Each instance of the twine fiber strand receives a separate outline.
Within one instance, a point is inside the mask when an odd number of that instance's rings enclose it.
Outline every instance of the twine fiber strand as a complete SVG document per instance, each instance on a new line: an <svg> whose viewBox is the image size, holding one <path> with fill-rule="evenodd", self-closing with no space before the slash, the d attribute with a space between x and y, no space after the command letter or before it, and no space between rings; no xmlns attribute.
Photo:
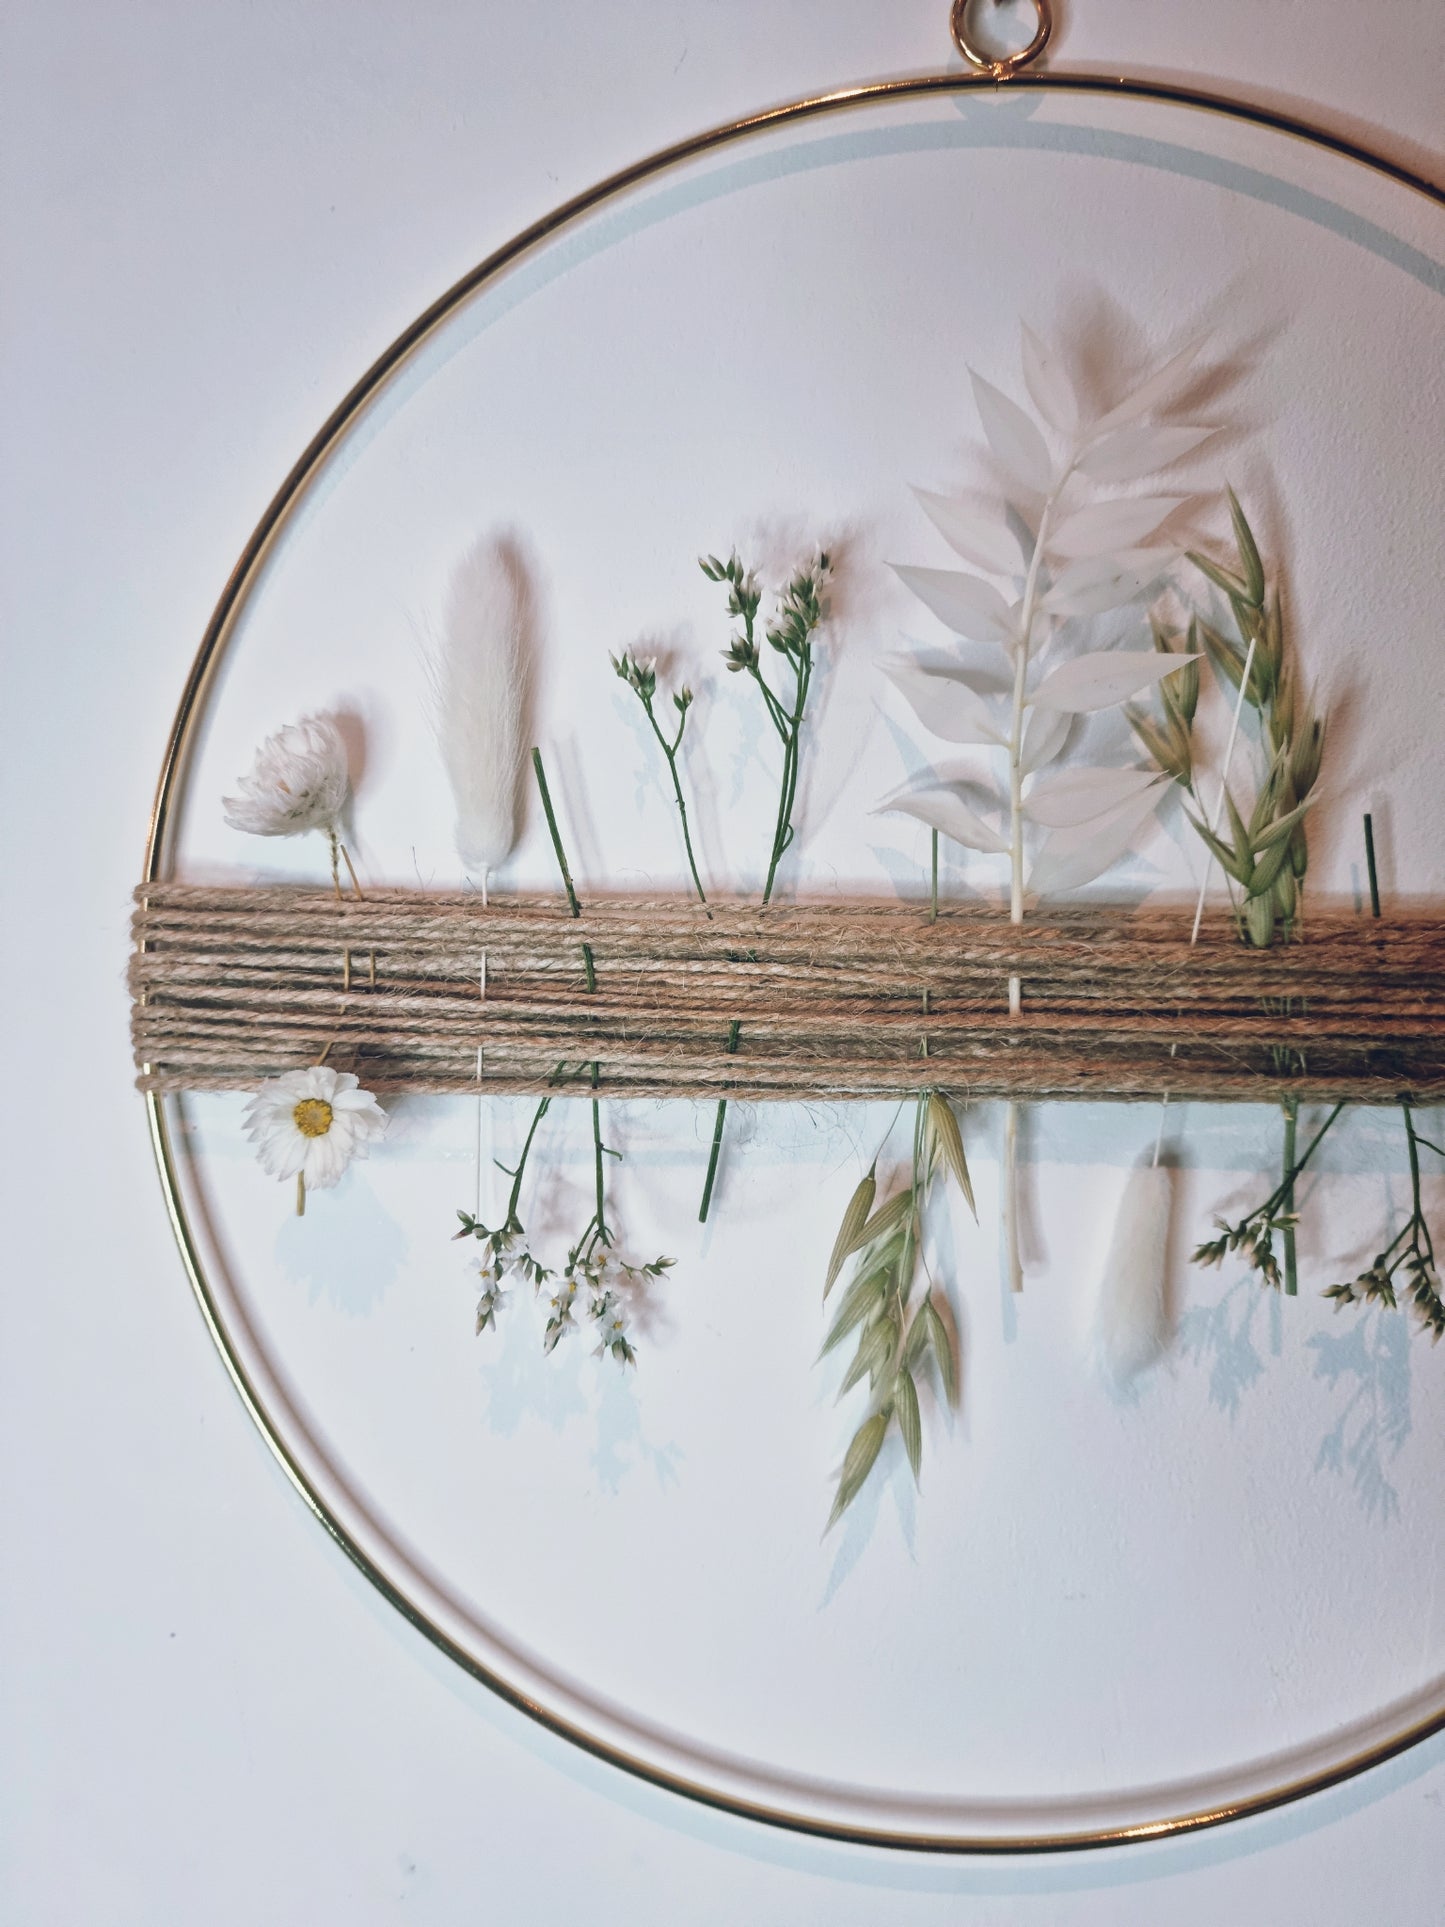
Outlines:
<svg viewBox="0 0 1445 1927"><path fill-rule="evenodd" d="M1302 941L1257 952L1241 945L1223 918L1191 947L1187 909L1045 908L1020 927L990 908L890 903L710 904L711 918L683 896L591 900L576 920L557 897L497 899L388 890L342 900L313 890L153 885L137 893L131 978L135 1058L143 1090L241 1089L312 1060L321 1048L375 1092L545 1092L599 1060L604 1091L638 1097L841 1099L899 1094L919 1087L926 1020L928 1081L962 1096L1032 1098L1212 1098L1430 1102L1445 1095L1445 923L1437 914L1373 919L1316 911ZM377 982L343 981L346 951L375 952ZM739 1054L727 1056L719 1041L740 1012L746 1021ZM1023 1013L1008 1015L1008 978L1025 980ZM580 945L596 958L597 992L587 995ZM481 951L487 952L486 1000L477 986Z"/></svg>

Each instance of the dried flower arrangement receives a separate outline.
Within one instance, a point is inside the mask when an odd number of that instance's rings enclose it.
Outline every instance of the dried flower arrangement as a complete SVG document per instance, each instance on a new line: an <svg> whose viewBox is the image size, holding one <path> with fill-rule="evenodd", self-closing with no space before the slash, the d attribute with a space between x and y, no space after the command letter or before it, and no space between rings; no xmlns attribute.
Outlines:
<svg viewBox="0 0 1445 1927"><path fill-rule="evenodd" d="M583 913L539 748L529 759L574 936L557 935L556 910L517 901L489 906L488 883L517 843L524 786L530 612L513 545L480 542L456 572L432 677L437 744L456 804L456 853L488 916L478 924L467 902L362 892L340 831L349 788L345 745L333 720L312 716L270 738L224 811L233 827L264 836L326 835L334 906L318 935L309 898L253 892L246 984L254 986L255 929L283 930L293 974L341 934L343 1001L300 995L281 1042L334 1011L319 1059L258 1079L244 1068L272 1045L242 1009L245 1046L227 1043L215 1009L265 992L227 987L226 893L145 892L138 922L136 1049L147 1088L248 1087L245 1127L268 1174L323 1189L383 1134L386 1116L356 1076L326 1063L333 1050L370 1059L378 1088L467 1089L447 988L457 966L438 967L433 1019L401 931L419 919L421 957L479 938L473 994L486 1008L489 955L500 958L514 993L497 1014L499 1049L476 1049L478 1199L453 1236L478 1244L476 1333L494 1330L512 1279L530 1286L545 1310L545 1351L588 1321L600 1356L635 1364L629 1310L675 1261L628 1262L608 1206L601 1098L610 1090L682 1090L716 1103L699 1218L713 1202L730 1091L901 1095L895 1121L851 1196L823 1274L823 1299L841 1291L821 1349L853 1348L839 1392L866 1400L840 1466L829 1526L854 1502L893 1432L920 1476L925 1381L954 1404L961 1368L936 1220L942 1178L975 1206L957 1103L995 1088L1007 1094L1001 1164L1003 1262L1013 1290L1023 1287L1017 1196L1018 1105L1027 1092L1156 1098L1196 1089L1279 1099L1284 1117L1283 1176L1264 1201L1194 1253L1206 1265L1240 1254L1268 1287L1297 1290L1295 1185L1352 1094L1401 1103L1412 1184L1412 1213L1361 1276L1325 1293L1335 1304L1396 1302L1402 1289L1434 1338L1445 1332L1445 1305L1422 1198L1421 1152L1445 1155L1418 1127L1413 1103L1445 1088L1430 1023L1387 1014L1389 1072L1377 1070L1381 1034L1351 1008L1311 963L1302 898L1326 726L1302 679L1255 535L1231 490L1232 561L1181 548L1165 534L1195 503L1188 493L1127 493L1195 451L1212 431L1168 416L1203 344L1192 344L1102 412L1085 412L1060 356L1024 327L1021 371L1031 410L975 375L977 413L1003 488L989 514L962 497L916 490L925 513L966 570L900 565L895 573L956 640L1002 652L993 675L964 659L892 661L887 676L931 736L975 753L976 770L891 796L879 807L928 824L933 855L926 940L911 909L836 906L837 958L819 943L816 912L773 903L781 862L794 842L804 730L832 572L825 552L793 569L763 620L764 588L736 553L700 560L737 626L722 656L756 693L782 755L761 901L751 907L708 894L697 857L684 748L694 691L662 688L656 661L629 649L610 657L663 757L696 906L685 929L656 901ZM1050 906L1118 864L1175 787L1207 858L1227 879L1235 959L1195 923L1187 946L1133 914L1083 925ZM1172 1192L1156 1155L1128 1175L1095 1311L1099 1367L1116 1385L1149 1367L1168 1343L1162 1286ZM553 1102L580 1081L591 1118L593 1210L559 1262L537 1256L521 1217L528 1164ZM537 1098L497 1224L481 1216L481 1105L491 1089L530 1090ZM938 837L1003 864L1008 919L938 900ZM1181 562L1225 602L1235 636L1198 607L1180 625L1156 604L1141 648L1092 626L1115 611L1115 629L1153 588L1178 593ZM657 1052L623 998L587 1012L614 959L626 955L652 986ZM1110 711L1122 714L1147 765L1063 758ZM1207 662L1231 722L1221 767L1211 771L1199 722ZM1394 941L1406 987L1438 982L1439 930ZM351 934L372 956L365 992L390 1013L374 1044L352 1005ZM591 1048L552 1056L562 955L576 993L566 1036ZM1324 1091L1344 1092L1298 1154L1299 1101ZM744 1032L742 987L770 983L769 1023ZM911 1116L911 1150L892 1178L879 1168L904 1111ZM686 1006L655 988L680 954L694 971ZM534 1046L522 1031L529 969L545 976ZM1067 1068L1047 1053L1073 1030L1099 1040ZM1242 804L1236 750L1255 739L1260 768ZM188 997L208 1001L205 1040L187 1039ZM210 916L203 967L185 952L185 933ZM1099 1017L1109 967L1088 953L1107 934L1116 977ZM1042 1025L1032 1059L1017 1046ZM908 922L906 944L880 920ZM1345 943L1328 913L1317 928Z"/></svg>

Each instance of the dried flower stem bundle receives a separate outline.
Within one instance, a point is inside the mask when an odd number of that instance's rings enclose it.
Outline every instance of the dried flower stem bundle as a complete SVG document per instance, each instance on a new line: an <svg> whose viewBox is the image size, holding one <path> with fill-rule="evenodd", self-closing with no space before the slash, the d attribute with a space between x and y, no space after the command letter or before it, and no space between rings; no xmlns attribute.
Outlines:
<svg viewBox="0 0 1445 1927"><path fill-rule="evenodd" d="M551 1104L551 1095L542 1096L529 1125L517 1166L508 1172L513 1182L500 1226L488 1227L474 1214L458 1211L461 1227L455 1238L475 1237L485 1248L478 1267L482 1285L476 1320L477 1334L495 1325L506 1277L519 1276L538 1294L552 1284L542 1346L549 1354L565 1334L575 1328L578 1292L585 1294L587 1315L599 1334L598 1355L608 1354L619 1364L635 1363L635 1352L627 1332L626 1292L663 1277L675 1261L662 1256L640 1267L615 1257L616 1233L607 1219L604 1159L622 1156L603 1142L599 1099L600 1065L595 1060L585 1067L594 1093L590 1101L594 1175L594 1212L568 1251L560 1274L545 1266L521 1240L525 1235L518 1211L523 1178L536 1133ZM539 748L530 752L540 796L572 917L581 916ZM588 992L597 990L591 945L582 943ZM567 1075L565 1063L557 1064L552 1081L560 1082Z"/></svg>
<svg viewBox="0 0 1445 1927"><path fill-rule="evenodd" d="M803 721L813 670L813 640L827 613L823 599L831 565L827 552L820 553L809 567L797 570L779 598L773 619L763 628L766 641L792 675L792 693L786 701L776 693L763 672L761 650L756 633L762 593L755 572L745 569L735 551L726 563L713 556L700 559L700 567L709 580L728 584L727 613L742 622L742 632L733 636L723 657L730 672L747 674L758 688L770 721L783 744L783 763L771 850L762 901L770 903L780 860L795 837L793 817L799 775ZM727 1098L719 1099L698 1221L708 1218L725 1130ZM730 1056L737 1052L741 1029L740 1019L729 1023L725 1051Z"/></svg>

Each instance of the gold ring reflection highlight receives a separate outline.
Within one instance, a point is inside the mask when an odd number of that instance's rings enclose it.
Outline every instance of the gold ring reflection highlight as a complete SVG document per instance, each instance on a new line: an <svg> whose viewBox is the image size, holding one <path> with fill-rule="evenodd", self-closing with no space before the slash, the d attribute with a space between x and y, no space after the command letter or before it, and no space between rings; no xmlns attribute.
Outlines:
<svg viewBox="0 0 1445 1927"><path fill-rule="evenodd" d="M661 1787L731 1813L801 1833L916 1852L1008 1854L1097 1848L1195 1831L1297 1800L1378 1765L1445 1727L1445 1704L1323 1770L1288 1778L1232 1803L1183 1808L1165 1818L1105 1828L1000 1836L947 1831L901 1831L865 1824L837 1824L805 1812L753 1801L672 1772L599 1737L533 1700L470 1653L405 1592L342 1521L298 1456L253 1376L212 1279L177 1166L174 1102L151 1095L145 1101L161 1185L184 1266L204 1319L239 1396L287 1478L325 1530L384 1597L439 1650L509 1703L580 1748ZM973 70L874 84L803 99L712 129L665 148L576 195L495 250L436 300L390 344L326 419L283 481L244 547L211 615L185 683L160 772L146 848L144 879L158 882L169 870L189 757L229 635L264 560L314 476L355 419L416 350L470 297L573 224L627 191L695 158L768 132L881 104L951 97L995 88L1040 53L1050 30L1048 7L1041 3L1035 44L1004 62L982 60L958 39ZM1019 91L1181 105L1284 134L1361 166L1445 209L1445 190L1353 142L1269 110L1162 83L1091 75L1039 73L1015 80ZM965 8L954 6L955 38Z"/></svg>

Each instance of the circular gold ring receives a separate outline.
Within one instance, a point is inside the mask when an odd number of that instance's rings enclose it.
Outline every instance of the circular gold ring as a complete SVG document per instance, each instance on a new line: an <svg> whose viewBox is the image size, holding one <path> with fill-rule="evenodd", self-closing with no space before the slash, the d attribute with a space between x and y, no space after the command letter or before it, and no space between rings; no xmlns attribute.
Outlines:
<svg viewBox="0 0 1445 1927"><path fill-rule="evenodd" d="M1127 1824L1005 1837L925 1830L894 1833L877 1824L837 1822L697 1782L596 1735L537 1702L466 1649L386 1572L326 1497L286 1435L227 1320L221 1297L207 1272L202 1233L193 1221L177 1162L175 1121L168 1100L149 1092L144 1099L161 1186L190 1286L231 1381L283 1473L322 1527L372 1584L431 1644L506 1702L585 1751L653 1784L711 1807L791 1831L872 1846L917 1852L1015 1854L1100 1848L1188 1833L1285 1805L1378 1766L1445 1727L1445 1703L1408 1718L1348 1756L1305 1772L1284 1760L1279 1780L1217 1806L1186 1803L1166 1817ZM188 762L231 630L268 552L320 467L359 414L438 327L476 292L574 223L630 189L705 153L726 148L756 134L884 103L948 97L991 88L1001 76L991 67L864 85L795 101L685 139L631 165L573 197L497 248L428 307L388 346L337 405L299 456L256 525L224 586L192 662L164 753L146 844L143 881L158 882L168 874ZM1357 143L1295 118L1209 93L1143 79L1041 72L1020 85L1061 96L1099 96L1190 107L1287 135L1362 166L1445 209L1445 188ZM1010 73L1042 47L1041 39L1005 67ZM1040 4L1041 34L1047 38L1047 9Z"/></svg>
<svg viewBox="0 0 1445 1927"><path fill-rule="evenodd" d="M1027 45L1015 54L996 59L979 47L972 38L968 22L974 0L953 0L950 18L950 31L956 47L970 65L994 81L1004 80L1018 73L1041 56L1049 41L1052 30L1052 17L1048 0L1033 0L1037 21L1035 33Z"/></svg>

